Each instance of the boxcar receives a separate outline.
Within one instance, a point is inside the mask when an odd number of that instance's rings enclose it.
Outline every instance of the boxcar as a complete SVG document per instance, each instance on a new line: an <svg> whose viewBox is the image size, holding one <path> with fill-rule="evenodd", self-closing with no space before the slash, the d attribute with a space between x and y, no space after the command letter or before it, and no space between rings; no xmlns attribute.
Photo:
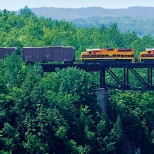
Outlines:
<svg viewBox="0 0 154 154"><path fill-rule="evenodd" d="M74 47L24 47L22 51L22 55L23 61L31 63L39 62L43 63L50 62L56 62L73 63L75 60L75 51Z"/></svg>
<svg viewBox="0 0 154 154"><path fill-rule="evenodd" d="M18 49L15 47L0 47L0 59L5 57L6 55L10 55Z"/></svg>

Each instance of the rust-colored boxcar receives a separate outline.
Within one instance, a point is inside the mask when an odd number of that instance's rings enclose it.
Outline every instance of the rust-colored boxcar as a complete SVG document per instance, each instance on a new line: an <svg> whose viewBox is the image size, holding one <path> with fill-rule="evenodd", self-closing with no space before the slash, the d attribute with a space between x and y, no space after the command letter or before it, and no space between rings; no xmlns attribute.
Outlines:
<svg viewBox="0 0 154 154"><path fill-rule="evenodd" d="M17 48L15 47L0 47L0 58L4 58L6 55L10 55L14 52L15 52Z"/></svg>
<svg viewBox="0 0 154 154"><path fill-rule="evenodd" d="M22 51L22 53L23 61L32 63L39 62L45 63L46 62L62 62L66 63L69 62L73 63L75 60L75 51L74 47L24 47Z"/></svg>

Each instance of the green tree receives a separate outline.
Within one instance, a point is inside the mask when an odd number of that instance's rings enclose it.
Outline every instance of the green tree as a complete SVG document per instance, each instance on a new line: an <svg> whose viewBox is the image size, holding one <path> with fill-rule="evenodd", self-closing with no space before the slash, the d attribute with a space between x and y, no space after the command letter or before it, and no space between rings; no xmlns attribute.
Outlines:
<svg viewBox="0 0 154 154"><path fill-rule="evenodd" d="M114 125L113 129L111 130L110 137L113 143L114 141L115 145L115 152L118 153L122 153L120 154L125 153L124 148L124 133L122 123L120 116L118 116L117 119L116 123Z"/></svg>

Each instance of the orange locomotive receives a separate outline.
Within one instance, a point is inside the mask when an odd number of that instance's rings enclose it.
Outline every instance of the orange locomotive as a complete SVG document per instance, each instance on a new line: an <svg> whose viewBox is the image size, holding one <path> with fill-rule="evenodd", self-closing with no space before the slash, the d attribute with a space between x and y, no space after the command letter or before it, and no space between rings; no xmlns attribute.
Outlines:
<svg viewBox="0 0 154 154"><path fill-rule="evenodd" d="M80 59L81 63L95 63L112 62L135 62L134 51L135 50L131 48L117 49L119 48L112 49L114 48L104 48L102 49L87 49L86 52L82 52L80 56Z"/></svg>
<svg viewBox="0 0 154 154"><path fill-rule="evenodd" d="M154 62L154 48L148 48L147 50L146 48L144 52L140 52L139 61L140 62Z"/></svg>

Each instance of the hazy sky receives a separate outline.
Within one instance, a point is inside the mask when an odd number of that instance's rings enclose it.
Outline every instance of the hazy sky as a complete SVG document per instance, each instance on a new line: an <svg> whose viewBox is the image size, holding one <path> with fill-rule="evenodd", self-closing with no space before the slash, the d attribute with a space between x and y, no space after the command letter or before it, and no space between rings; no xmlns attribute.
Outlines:
<svg viewBox="0 0 154 154"><path fill-rule="evenodd" d="M24 6L28 6L30 8L47 7L53 7L74 8L87 7L96 6L106 8L125 8L133 6L147 6L154 7L154 0L0 0L0 8L1 10L5 9L10 10L18 10L22 8L24 8Z"/></svg>

